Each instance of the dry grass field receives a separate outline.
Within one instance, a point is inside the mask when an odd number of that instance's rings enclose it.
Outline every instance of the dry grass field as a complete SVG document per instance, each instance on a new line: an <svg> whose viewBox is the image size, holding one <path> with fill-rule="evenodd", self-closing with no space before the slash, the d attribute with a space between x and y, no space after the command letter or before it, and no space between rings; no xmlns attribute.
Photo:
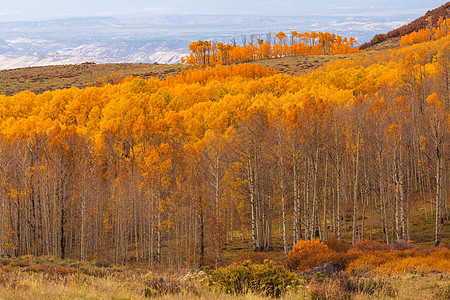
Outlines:
<svg viewBox="0 0 450 300"><path fill-rule="evenodd" d="M351 55L342 55L302 56L286 57L282 58L270 59L258 60L251 63L261 65L276 69L282 74L287 74L297 76L310 72L322 66L331 61L349 58L356 56L353 54ZM363 53L361 54L355 54L358 55L371 55L367 53Z"/></svg>
<svg viewBox="0 0 450 300"><path fill-rule="evenodd" d="M172 270L138 264L123 266L115 266L105 262L84 262L68 260L61 260L51 256L39 257L25 256L20 258L0 260L0 299L144 299L148 298L169 299L269 299L265 296L254 292L249 292L242 294L226 294L215 289L209 282L210 275L204 272L184 270ZM326 278L320 276L311 278L299 278L299 284L291 288L279 298L284 299L423 299L447 299L450 295L449 274L420 273L378 277L367 275L344 273L336 277Z"/></svg>
<svg viewBox="0 0 450 300"><path fill-rule="evenodd" d="M56 66L34 67L0 71L0 94L12 95L22 91L27 90L37 93L41 93L48 90L53 90L73 87L73 86L81 88L95 84L98 78L103 77L107 77L113 74L123 75L125 77L132 75L136 77L147 78L152 76L162 78L179 73L185 67L181 65L149 64L101 64L85 63L78 65L66 65Z"/></svg>

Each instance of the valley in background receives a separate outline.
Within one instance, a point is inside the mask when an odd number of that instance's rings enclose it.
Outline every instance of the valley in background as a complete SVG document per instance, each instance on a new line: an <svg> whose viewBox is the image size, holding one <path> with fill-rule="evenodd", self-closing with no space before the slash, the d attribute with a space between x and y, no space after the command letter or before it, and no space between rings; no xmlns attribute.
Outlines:
<svg viewBox="0 0 450 300"><path fill-rule="evenodd" d="M361 43L367 42L378 32L386 32L409 22L414 18L413 14L384 17L378 16L356 17L308 15L292 17L270 16L235 16L231 15L219 16L178 16L114 17L80 18L40 21L8 22L0 22L0 69L10 69L34 66L76 64L85 62L108 63L153 63L178 64L182 56L186 56L189 44L197 40L210 40L229 43L233 37L242 46L244 35L248 41L251 35L264 36L269 32L276 33L280 31L326 31L341 35L354 37Z"/></svg>

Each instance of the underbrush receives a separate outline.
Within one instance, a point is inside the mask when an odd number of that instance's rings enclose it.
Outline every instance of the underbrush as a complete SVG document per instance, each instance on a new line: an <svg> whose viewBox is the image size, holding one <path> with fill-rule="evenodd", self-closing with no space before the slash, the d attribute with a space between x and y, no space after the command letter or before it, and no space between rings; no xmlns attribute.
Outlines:
<svg viewBox="0 0 450 300"><path fill-rule="evenodd" d="M380 298L391 298L397 296L398 292L389 278L383 277L378 277L368 274L352 274L345 272L337 273L329 278L325 278L319 274L315 275L309 280L308 285L309 293L313 299L350 299L357 295L362 295Z"/></svg>
<svg viewBox="0 0 450 300"><path fill-rule="evenodd" d="M432 247L426 250L418 250L411 244L404 242L399 242L389 245L371 241L363 241L355 243L353 247L349 247L344 243L336 241L329 242L328 245L318 240L311 241L298 241L286 258L285 264L288 269L295 272L305 272L320 264L331 261L338 261L346 271L351 272L361 269L367 269L371 272L378 275L395 275L411 273L437 272L450 273L450 249L443 247Z"/></svg>
<svg viewBox="0 0 450 300"><path fill-rule="evenodd" d="M228 267L219 269L211 273L211 275L208 280L209 286L218 291L234 295L251 293L260 294L273 297L280 297L290 290L298 286L299 282L296 275L290 272L281 266L275 266L272 262L265 260L263 264L253 264L249 261L245 261L237 264L236 263Z"/></svg>
<svg viewBox="0 0 450 300"><path fill-rule="evenodd" d="M449 274L450 250L444 247L425 250L418 250L410 245L388 246L372 242L357 243L352 249L346 244L336 241L331 241L326 244L316 241L302 241L295 246L287 258L285 266L265 260L261 264L259 260L267 254L246 254L230 266L216 269L193 270L176 270L147 265L143 263L117 266L107 261L85 262L58 259L52 256L35 257L31 256L23 256L19 258L0 258L0 294L2 299L141 299L151 298L178 299L231 299L236 298L259 299L274 297L286 299L332 299L369 298L447 299L450 293ZM345 270L328 277L318 274L307 276L298 273L330 260L338 260L345 266ZM242 260L246 256L254 260Z"/></svg>

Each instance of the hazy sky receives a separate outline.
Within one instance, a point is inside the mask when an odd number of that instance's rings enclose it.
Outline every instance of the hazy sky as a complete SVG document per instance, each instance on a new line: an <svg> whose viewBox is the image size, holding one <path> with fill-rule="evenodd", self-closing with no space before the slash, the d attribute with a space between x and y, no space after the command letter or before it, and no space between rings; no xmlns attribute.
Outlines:
<svg viewBox="0 0 450 300"><path fill-rule="evenodd" d="M366 15L386 15L413 14L420 15L447 2L443 0L363 0L359 1L323 0L223 0L219 1L205 0L75 0L0 0L0 21L42 20L49 19L56 19L73 17L110 16L142 14L219 14L268 15L294 15L315 14Z"/></svg>

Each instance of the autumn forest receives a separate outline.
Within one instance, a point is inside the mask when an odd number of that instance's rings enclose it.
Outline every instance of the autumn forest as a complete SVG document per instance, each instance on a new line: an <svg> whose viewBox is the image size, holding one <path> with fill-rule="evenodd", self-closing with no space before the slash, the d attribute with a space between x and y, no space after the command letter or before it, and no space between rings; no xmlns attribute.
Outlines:
<svg viewBox="0 0 450 300"><path fill-rule="evenodd" d="M236 239L247 242L256 253L275 249L274 235L281 237L279 247L285 256L298 241L336 238L353 244L368 239L387 244L412 240L416 230L411 225L411 211L419 208L435 224L434 240L427 242L438 246L448 234L450 179L450 22L442 18L434 28L402 37L402 48L365 55L349 55L347 59L331 62L319 69L298 77L279 74L277 70L243 62L287 56L360 53L353 40L325 33L313 34L284 33L244 42L244 46L199 41L190 45L191 54L183 60L190 68L166 79L111 78L96 86L49 91L39 94L25 91L12 96L0 95L0 256L45 255L83 260L106 258L117 264L132 260L176 268L222 265L224 245Z"/></svg>

